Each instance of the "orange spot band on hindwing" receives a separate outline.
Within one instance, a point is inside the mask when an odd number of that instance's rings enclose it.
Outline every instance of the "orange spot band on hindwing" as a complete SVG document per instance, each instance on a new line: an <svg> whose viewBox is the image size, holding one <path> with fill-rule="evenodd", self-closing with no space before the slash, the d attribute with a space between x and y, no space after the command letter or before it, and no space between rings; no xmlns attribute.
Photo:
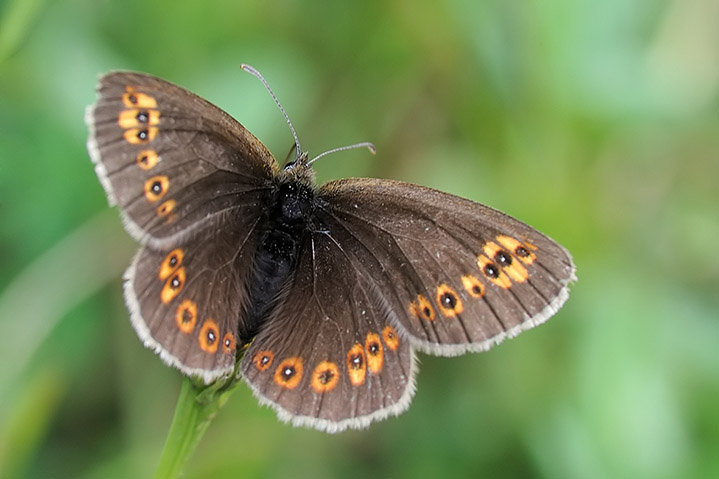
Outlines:
<svg viewBox="0 0 719 479"><path fill-rule="evenodd" d="M287 389L294 389L301 381L303 373L303 363L301 357L291 357L283 360L276 368L273 378L276 384Z"/></svg>
<svg viewBox="0 0 719 479"><path fill-rule="evenodd" d="M161 264L159 269L158 276L161 281L165 280L181 266L184 258L184 251L180 248L176 248L169 253L163 260Z"/></svg>
<svg viewBox="0 0 719 479"><path fill-rule="evenodd" d="M358 386L364 383L366 375L366 365L364 349L363 345L359 343L355 343L346 355L346 362L350 383L354 386Z"/></svg>
<svg viewBox="0 0 719 479"><path fill-rule="evenodd" d="M216 353L220 341L219 338L219 328L216 322L212 319L207 318L201 326L198 336L198 342L201 349L207 353L212 354Z"/></svg>
<svg viewBox="0 0 719 479"><path fill-rule="evenodd" d="M188 334L193 331L197 320L197 307L195 303L188 299L186 299L181 302L176 311L175 319L179 330L183 333Z"/></svg>
<svg viewBox="0 0 719 479"><path fill-rule="evenodd" d="M311 384L314 390L318 393L323 393L328 392L335 388L339 381L340 377L339 368L335 363L328 361L322 361L317 366L313 372L311 380Z"/></svg>
<svg viewBox="0 0 719 479"><path fill-rule="evenodd" d="M378 334L371 332L367 334L365 342L365 354L369 371L373 374L379 374L383 368L384 358L384 351Z"/></svg>
<svg viewBox="0 0 719 479"><path fill-rule="evenodd" d="M164 304L167 304L178 295L183 288L186 281L186 272L184 267L180 267L174 274L172 274L166 282L161 292L161 299Z"/></svg>
<svg viewBox="0 0 719 479"><path fill-rule="evenodd" d="M442 314L446 317L451 318L455 317L463 312L463 304L461 299L455 290L446 284L441 284L437 287L436 296L436 301Z"/></svg>

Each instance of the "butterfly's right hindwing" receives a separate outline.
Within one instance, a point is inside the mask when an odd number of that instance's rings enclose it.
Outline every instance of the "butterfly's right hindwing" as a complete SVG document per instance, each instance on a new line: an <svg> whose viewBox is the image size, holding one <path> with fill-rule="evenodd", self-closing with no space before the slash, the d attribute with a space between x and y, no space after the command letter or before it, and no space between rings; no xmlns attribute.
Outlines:
<svg viewBox="0 0 719 479"><path fill-rule="evenodd" d="M249 215L261 215L263 198L278 167L269 150L241 125L220 109L190 92L158 78L136 73L117 72L102 76L98 88L99 97L96 104L88 109L86 120L90 128L88 148L110 203L119 205L128 230L137 240L155 247L170 247L175 242L199 235L205 229L215 230L220 227L218 212L242 209Z"/></svg>

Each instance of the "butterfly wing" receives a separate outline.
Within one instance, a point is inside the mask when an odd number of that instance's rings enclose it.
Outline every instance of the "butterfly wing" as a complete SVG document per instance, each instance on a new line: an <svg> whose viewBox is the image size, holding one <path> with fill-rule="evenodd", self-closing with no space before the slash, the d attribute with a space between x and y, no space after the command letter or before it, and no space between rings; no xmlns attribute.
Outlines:
<svg viewBox="0 0 719 479"><path fill-rule="evenodd" d="M190 238L193 234L216 227L222 223L222 212L244 208L258 215L260 200L267 192L268 184L278 168L275 160L262 143L225 112L189 91L153 76L128 72L115 72L101 77L98 87L98 101L85 113L90 132L88 149L111 205L119 204L128 231L136 240L156 248L171 248L179 240Z"/></svg>
<svg viewBox="0 0 719 479"><path fill-rule="evenodd" d="M131 313L133 325L144 344L158 352L164 361L188 374L201 376L207 382L231 371L234 364L238 325L248 301L247 285L258 240L258 225L271 192L271 180L278 167L270 152L241 125L217 107L186 90L158 78L138 73L116 72L101 77L98 87L98 102L87 110L86 120L90 129L88 149L111 205L119 205L127 230L144 245L125 274L125 298Z"/></svg>
<svg viewBox="0 0 719 479"><path fill-rule="evenodd" d="M285 294L242 360L241 371L258 398L277 409L281 419L334 432L350 427L364 427L371 421L406 410L414 389L414 347L440 356L485 350L504 339L540 323L557 311L568 295L567 285L574 277L574 266L566 250L549 238L515 219L482 205L444 193L414 185L383 180L349 179L330 183L321 187L310 227L311 233L302 248L296 273Z"/></svg>
<svg viewBox="0 0 719 479"><path fill-rule="evenodd" d="M238 325L249 307L248 286L252 272L253 258L260 235L258 222L246 228L223 229L223 234L178 245L170 251L157 251L145 246L140 250L125 274L124 293L130 311L132 323L145 346L154 350L168 364L188 375L201 377L206 383L231 373L235 366L238 343ZM235 218L241 220L239 211Z"/></svg>
<svg viewBox="0 0 719 479"><path fill-rule="evenodd" d="M561 307L568 297L568 283L575 279L575 267L568 252L556 242L520 221L484 205L428 188L394 181L367 179L348 179L328 183L322 187L320 195L325 201L318 214L327 229L350 253L352 267L371 280L392 310L391 323L410 338L412 345L430 354L455 355L470 351L483 351L507 337L512 337L547 320Z"/></svg>
<svg viewBox="0 0 719 479"><path fill-rule="evenodd" d="M338 243L332 235L319 230L310 234L301 246L299 262L285 292L243 358L241 365L242 374L260 401L275 408L280 418L296 425L309 426L335 433L349 427L364 427L373 420L400 413L407 408L414 390L414 353L408 340L400 336L389 319L392 313L382 294L371 281L352 265L352 256L346 249L354 246Z"/></svg>

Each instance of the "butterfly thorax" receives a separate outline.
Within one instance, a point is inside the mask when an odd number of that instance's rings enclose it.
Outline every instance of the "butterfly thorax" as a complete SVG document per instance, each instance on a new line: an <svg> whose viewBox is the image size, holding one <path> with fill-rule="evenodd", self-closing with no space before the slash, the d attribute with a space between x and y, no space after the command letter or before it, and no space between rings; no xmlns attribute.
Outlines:
<svg viewBox="0 0 719 479"><path fill-rule="evenodd" d="M262 223L260 245L255 256L253 277L250 282L249 305L245 320L241 322L239 333L241 343L249 343L258 332L271 313L274 306L291 280L291 273L294 269L301 246L307 235L307 219L311 217L313 207L315 200L315 190L313 182L308 182L306 176L299 178L294 173L310 169L300 165L295 172L280 176L273 189L272 202Z"/></svg>

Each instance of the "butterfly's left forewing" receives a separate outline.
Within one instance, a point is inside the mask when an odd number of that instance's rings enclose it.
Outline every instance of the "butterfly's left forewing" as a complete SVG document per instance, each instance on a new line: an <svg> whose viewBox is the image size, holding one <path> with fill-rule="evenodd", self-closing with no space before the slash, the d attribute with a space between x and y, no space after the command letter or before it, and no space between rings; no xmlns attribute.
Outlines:
<svg viewBox="0 0 719 479"><path fill-rule="evenodd" d="M553 240L521 222L486 206L432 189L394 181L366 179L348 179L329 183L322 187L320 195L324 202L317 215L331 235L350 252L350 262L358 275L368 278L383 295L384 302L389 306L391 323L410 338L413 346L432 354L453 355L469 351L483 351L504 339L543 322L556 312L568 298L568 283L574 279L574 265L568 252Z"/></svg>

